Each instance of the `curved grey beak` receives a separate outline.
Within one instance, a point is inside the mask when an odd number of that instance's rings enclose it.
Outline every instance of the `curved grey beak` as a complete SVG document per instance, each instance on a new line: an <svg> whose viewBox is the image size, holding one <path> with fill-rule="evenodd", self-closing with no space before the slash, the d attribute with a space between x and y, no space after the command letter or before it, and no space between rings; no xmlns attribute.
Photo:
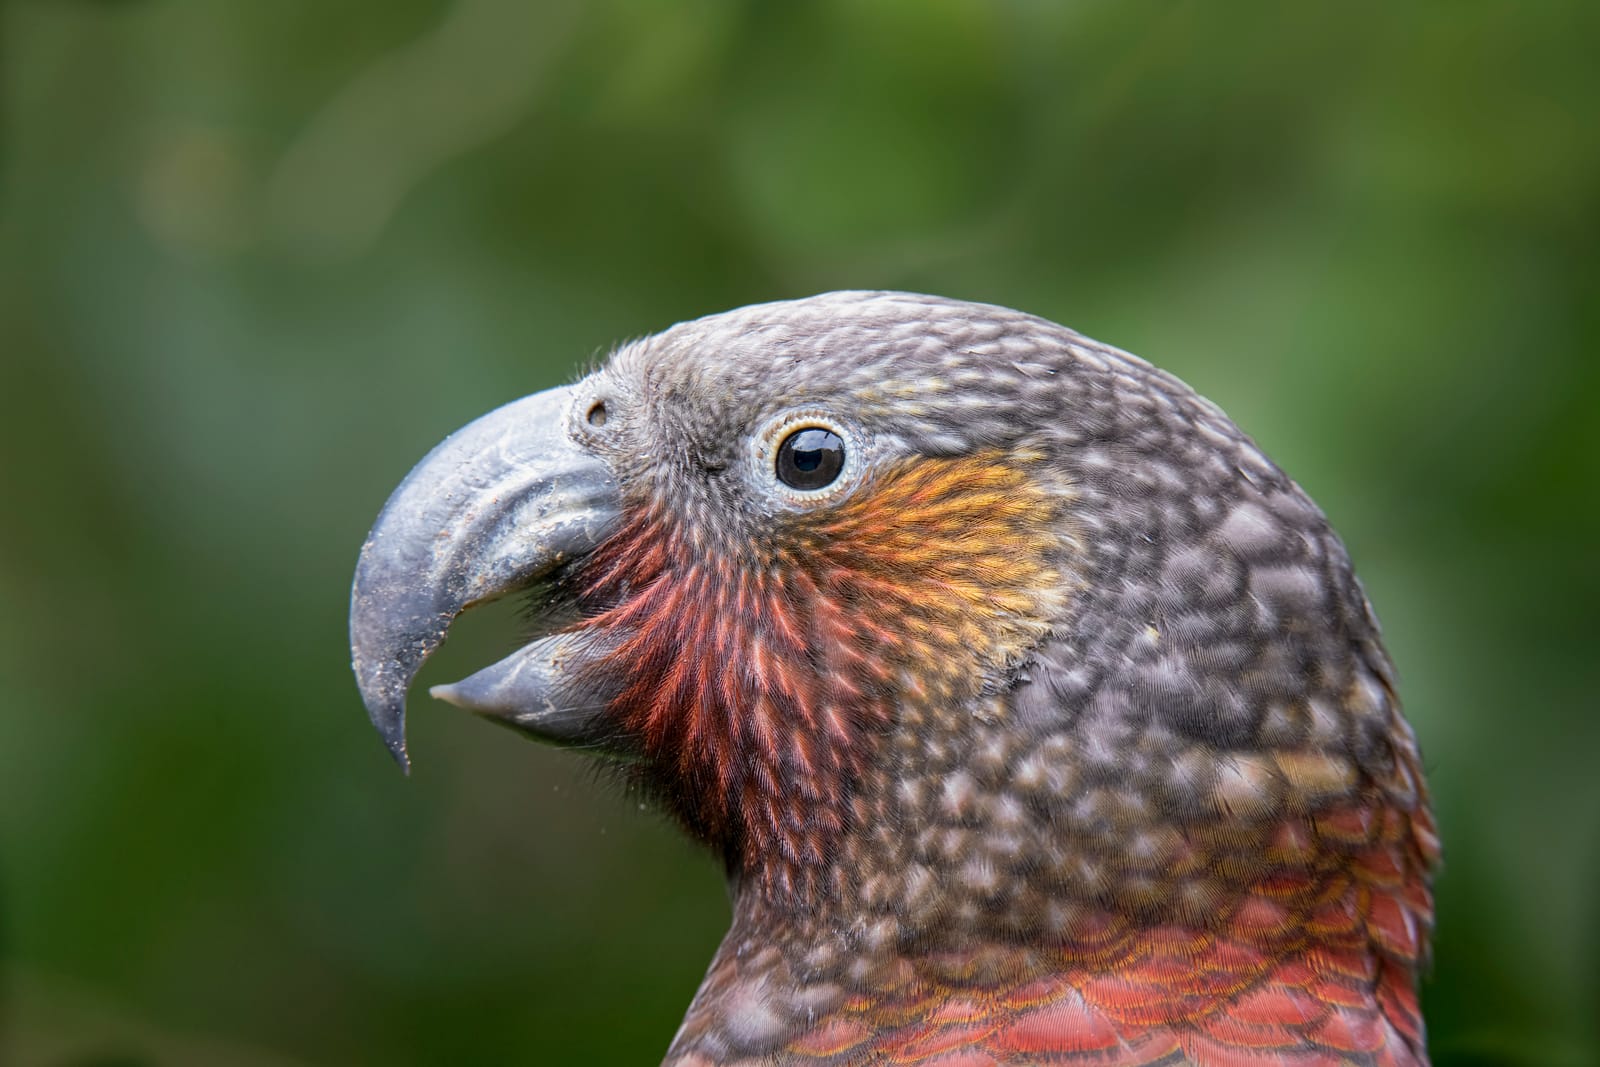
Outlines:
<svg viewBox="0 0 1600 1067"><path fill-rule="evenodd" d="M423 663L444 642L449 626L463 610L526 588L561 565L592 551L613 528L621 509L619 488L607 464L583 449L568 432L573 392L562 387L523 398L477 419L434 448L392 493L361 550L352 590L350 624L353 669L371 720L401 767L410 770L405 737L405 694ZM435 695L554 740L582 740L604 695L585 691L572 668L585 650L579 635L565 634L541 640L459 684L434 688Z"/></svg>

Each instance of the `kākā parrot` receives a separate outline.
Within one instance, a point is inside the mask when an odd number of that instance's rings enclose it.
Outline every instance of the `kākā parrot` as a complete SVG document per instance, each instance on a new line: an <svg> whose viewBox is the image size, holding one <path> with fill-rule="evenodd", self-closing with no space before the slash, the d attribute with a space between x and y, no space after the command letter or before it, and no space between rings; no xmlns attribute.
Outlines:
<svg viewBox="0 0 1600 1067"><path fill-rule="evenodd" d="M1430 878L1440 852L1414 738L1396 700L1394 671L1345 549L1316 505L1215 406L1152 365L1040 318L996 307L896 292L844 292L716 314L621 347L582 381L507 404L447 438L394 491L361 553L351 601L354 666L371 719L403 766L405 690L461 610L530 589L545 631L515 654L433 695L542 739L610 757L727 866L733 923L665 1058L674 1067L879 1064L1259 1067L1428 1064L1416 989L1432 926Z"/></svg>

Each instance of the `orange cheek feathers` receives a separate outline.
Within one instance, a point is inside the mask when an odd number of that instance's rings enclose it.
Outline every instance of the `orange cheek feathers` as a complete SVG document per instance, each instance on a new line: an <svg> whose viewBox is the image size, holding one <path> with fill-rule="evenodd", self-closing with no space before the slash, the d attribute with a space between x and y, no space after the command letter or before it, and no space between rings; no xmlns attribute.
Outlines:
<svg viewBox="0 0 1600 1067"><path fill-rule="evenodd" d="M679 517L660 503L637 510L591 561L582 596L599 610L582 625L622 635L602 667L626 679L611 711L619 727L640 740L654 783L690 830L752 866L763 856L795 869L826 864L835 838L848 825L850 791L868 769L878 739L903 712L953 713L1041 639L1064 604L1062 494L1047 490L1013 457L985 456L953 460L915 460L888 471L840 503L778 519L763 543L734 542L721 530L698 539L708 550L697 552Z"/></svg>

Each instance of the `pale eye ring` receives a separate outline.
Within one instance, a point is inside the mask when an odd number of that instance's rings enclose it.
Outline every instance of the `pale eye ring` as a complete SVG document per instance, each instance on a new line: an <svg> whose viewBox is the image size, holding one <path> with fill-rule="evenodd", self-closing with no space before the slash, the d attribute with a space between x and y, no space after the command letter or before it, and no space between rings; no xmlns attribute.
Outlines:
<svg viewBox="0 0 1600 1067"><path fill-rule="evenodd" d="M778 446L775 458L775 472L779 480L791 488L802 491L821 490L836 481L845 467L846 455L844 440L836 431L822 426L804 426L791 431Z"/></svg>
<svg viewBox="0 0 1600 1067"><path fill-rule="evenodd" d="M870 458L876 454L874 439L861 425L819 406L792 408L772 415L756 427L750 438L750 474L754 479L752 486L761 499L780 509L809 510L830 504L853 492L868 470Z"/></svg>

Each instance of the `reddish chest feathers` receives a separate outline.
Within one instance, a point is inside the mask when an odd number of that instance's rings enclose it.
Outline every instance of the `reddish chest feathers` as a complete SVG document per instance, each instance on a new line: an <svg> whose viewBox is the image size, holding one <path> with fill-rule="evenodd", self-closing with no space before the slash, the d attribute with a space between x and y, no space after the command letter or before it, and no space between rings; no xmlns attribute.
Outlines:
<svg viewBox="0 0 1600 1067"><path fill-rule="evenodd" d="M874 1063L979 1067L1047 1063L1126 1067L1350 1067L1423 1067L1427 1062L1415 985L1420 943L1432 913L1426 889L1417 884L1384 886L1388 873L1359 869L1312 887L1263 884L1239 906L1231 921L1215 932L1176 924L1141 928L1111 919L1091 938L1070 946L1000 947L902 968L903 976L852 998L788 1045L786 1062L796 1067ZM1369 854L1387 863L1413 851L1408 832L1395 822L1400 839L1374 842ZM985 982L985 973L1004 975L1011 967L1037 977ZM1297 909L1304 925L1285 921Z"/></svg>
<svg viewBox="0 0 1600 1067"><path fill-rule="evenodd" d="M711 1067L755 1061L755 1052L792 1067L858 1067L865 1064L979 1067L1049 1064L1107 1067L1425 1067L1427 1062L1415 983L1433 913L1426 873L1438 856L1427 809L1378 811L1359 803L1283 822L1274 850L1283 864L1202 921L1139 922L1118 911L1083 909L1070 930L1020 944L980 940L954 951L882 957L858 979L850 967L820 974L788 966L782 934L760 925L724 946L667 1062L675 1067ZM756 1018L783 1018L781 1046L741 1047L754 1006ZM791 935L802 957L829 935L813 929Z"/></svg>
<svg viewBox="0 0 1600 1067"><path fill-rule="evenodd" d="M744 868L798 892L822 877L850 820L850 797L868 779L879 741L908 708L956 708L1036 643L1062 605L1060 496L1039 486L1016 457L992 455L952 460L917 460L886 471L841 502L776 517L756 536L693 524L660 500L639 505L595 557L585 577L583 597L596 613L584 624L616 638L603 667L624 680L611 712L620 727L641 741L651 781L688 828Z"/></svg>

